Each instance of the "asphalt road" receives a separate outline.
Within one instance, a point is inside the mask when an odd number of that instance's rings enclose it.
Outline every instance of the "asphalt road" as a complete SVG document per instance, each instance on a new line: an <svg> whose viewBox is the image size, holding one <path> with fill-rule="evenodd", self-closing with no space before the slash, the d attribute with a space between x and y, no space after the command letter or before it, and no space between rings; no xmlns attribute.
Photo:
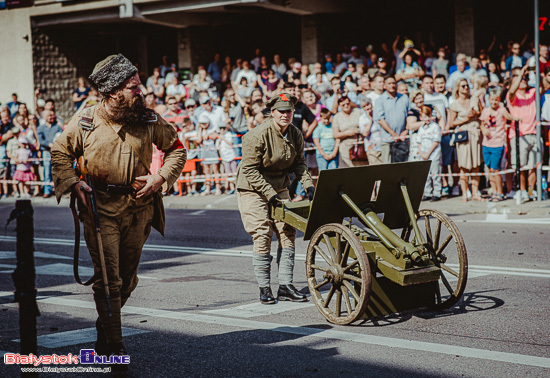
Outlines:
<svg viewBox="0 0 550 378"><path fill-rule="evenodd" d="M271 306L260 306L251 263L251 240L242 227L238 211L217 209L168 209L166 238L153 231L143 253L138 287L125 308L123 319L126 334L125 343L131 357L130 377L181 377L194 376L217 377L298 376L417 377L466 376L470 377L507 376L550 376L550 338L548 293L550 288L549 230L550 216L487 221L485 214L452 215L467 245L470 272L463 301L443 312L411 311L375 320L360 321L351 326L337 326L326 322L312 302L299 304L281 303ZM66 207L36 206L35 211L35 239L39 316L38 329L40 355L79 353L80 349L93 347L95 312L90 289L77 285L72 276L72 219ZM13 303L11 274L15 264L15 224L0 230L0 352L18 352L18 306ZM304 258L307 245L300 237L297 245L296 286L307 293ZM0 376L13 377L19 375L19 366L2 363ZM91 265L84 246L80 274L88 276ZM7 218L14 204L1 203L0 224ZM91 373L66 374L44 373L40 376L105 376Z"/></svg>

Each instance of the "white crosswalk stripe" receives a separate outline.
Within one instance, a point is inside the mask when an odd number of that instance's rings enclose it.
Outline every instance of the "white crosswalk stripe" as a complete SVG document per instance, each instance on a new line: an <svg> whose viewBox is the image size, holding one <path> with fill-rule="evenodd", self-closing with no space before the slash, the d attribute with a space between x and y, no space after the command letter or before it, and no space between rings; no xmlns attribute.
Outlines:
<svg viewBox="0 0 550 378"><path fill-rule="evenodd" d="M550 358L459 346L447 344L435 343L356 333L331 329L323 329L265 322L248 319L241 319L195 313L128 306L123 307L124 314L134 314L159 318L177 320L185 322L192 322L245 329L263 330L304 336L314 338L337 340L361 344L372 345L388 348L397 348L415 351L415 353L426 352L432 354L440 354L470 358L476 360L484 360L546 368L550 368ZM65 306L94 309L96 305L91 301L76 300L65 297L47 297L39 300L39 302L56 306Z"/></svg>
<svg viewBox="0 0 550 378"><path fill-rule="evenodd" d="M37 337L37 345L49 348L55 348L87 343L91 343L95 342L97 338L96 330L95 326L90 328L86 328L75 330L59 332L40 336ZM123 337L147 333L151 331L122 327L122 331ZM20 342L20 339L16 339L12 342Z"/></svg>

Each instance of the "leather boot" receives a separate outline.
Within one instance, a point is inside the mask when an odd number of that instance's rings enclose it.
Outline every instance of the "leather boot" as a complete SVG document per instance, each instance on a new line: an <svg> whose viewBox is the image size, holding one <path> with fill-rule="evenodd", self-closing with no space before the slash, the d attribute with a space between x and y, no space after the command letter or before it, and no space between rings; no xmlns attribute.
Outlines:
<svg viewBox="0 0 550 378"><path fill-rule="evenodd" d="M101 323L99 316L95 323L97 334L97 339L95 345L95 351L97 355L108 355L108 350L107 339Z"/></svg>
<svg viewBox="0 0 550 378"><path fill-rule="evenodd" d="M263 304L275 304L275 298L274 298L270 287L260 287L260 302Z"/></svg>
<svg viewBox="0 0 550 378"><path fill-rule="evenodd" d="M94 296L94 300L96 305L96 309L100 319L101 327L108 343L109 344L122 343L121 314L121 299L119 293L113 293L110 299L111 311L111 316L108 315L108 310L106 298L103 295L95 293Z"/></svg>
<svg viewBox="0 0 550 378"><path fill-rule="evenodd" d="M121 342L117 342L115 343L109 343L108 350L109 348L109 356L120 356L127 355L124 344ZM128 365L126 364L119 364L113 363L109 365L111 366L112 372L117 373L123 373L128 371Z"/></svg>
<svg viewBox="0 0 550 378"><path fill-rule="evenodd" d="M279 285L277 300L282 301L303 302L307 301L307 297L303 294L298 291L292 284L287 285Z"/></svg>

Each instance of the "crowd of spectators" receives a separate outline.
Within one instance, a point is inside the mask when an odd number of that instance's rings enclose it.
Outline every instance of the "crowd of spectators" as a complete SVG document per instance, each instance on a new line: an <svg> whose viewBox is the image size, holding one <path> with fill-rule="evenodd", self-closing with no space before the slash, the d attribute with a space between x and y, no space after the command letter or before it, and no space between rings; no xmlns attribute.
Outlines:
<svg viewBox="0 0 550 378"><path fill-rule="evenodd" d="M176 195L217 195L235 192L234 178L241 153L242 136L270 116L265 107L265 101L283 91L296 96L299 101L295 108L293 125L302 131L306 144L306 162L314 177L320 170L361 165L423 160L431 161L429 178L426 184L424 199L438 200L446 196L461 195L463 201L500 201L517 195L524 202L536 196L534 167L537 148L535 114L534 47L523 42L498 45L495 39L489 48L469 57L459 52L454 54L446 46L437 49L397 36L391 45L384 43L377 49L370 45L363 49L354 46L334 55L326 54L322 62L302 64L293 57L284 62L279 54L267 58L258 48L250 60L215 54L212 61L198 68L194 74L180 69L165 56L150 76L140 72L146 103L176 128L180 139L188 149L188 162L172 192ZM64 121L56 117L54 101L41 99L37 90L36 112L32 115L16 96L2 108L0 124L3 140L0 150L0 179L14 178L24 156L41 159L27 165L38 181L50 182L49 150ZM540 45L542 113L544 119L550 120L550 101L544 101L550 94L550 65L547 46ZM77 110L98 103L97 91L87 86L84 78L80 78L72 99ZM519 121L519 158L522 169L520 191L514 194L511 175L496 174L516 164L516 132L509 124ZM22 180L17 180L24 186L2 184L2 195L29 195ZM301 200L305 194L300 183L293 182L290 189L295 200ZM154 173L162 164L162 151L154 150L151 169ZM36 184L34 194L51 195L51 186ZM27 149L31 154L16 153L20 149ZM486 186L489 196L481 196ZM487 174L486 181L479 172Z"/></svg>

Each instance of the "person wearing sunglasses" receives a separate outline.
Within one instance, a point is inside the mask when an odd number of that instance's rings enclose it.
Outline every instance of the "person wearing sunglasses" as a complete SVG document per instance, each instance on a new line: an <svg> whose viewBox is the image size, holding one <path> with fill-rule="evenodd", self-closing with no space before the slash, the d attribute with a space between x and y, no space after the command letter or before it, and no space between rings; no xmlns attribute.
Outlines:
<svg viewBox="0 0 550 378"><path fill-rule="evenodd" d="M462 193L462 202L466 202L471 199L477 201L483 201L478 191L480 178L479 176L472 176L471 178L465 174L479 172L481 161L480 127L479 118L482 107L480 103L479 99L471 96L470 88L467 80L464 78L457 81L454 88L453 93L455 100L450 106L446 129L453 132L458 131L467 131L468 137L466 141L455 143L460 174L460 185ZM471 192L469 188L469 180L471 180Z"/></svg>

